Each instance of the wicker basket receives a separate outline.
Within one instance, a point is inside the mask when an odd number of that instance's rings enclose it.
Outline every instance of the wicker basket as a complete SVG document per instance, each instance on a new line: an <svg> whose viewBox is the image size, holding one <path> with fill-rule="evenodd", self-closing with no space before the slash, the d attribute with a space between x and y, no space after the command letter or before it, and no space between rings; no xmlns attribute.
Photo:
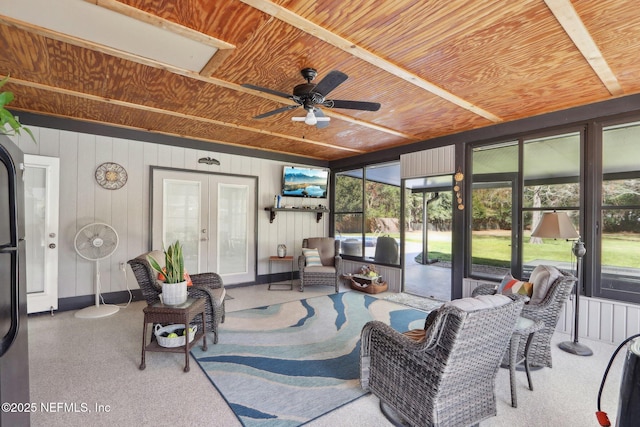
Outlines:
<svg viewBox="0 0 640 427"><path fill-rule="evenodd" d="M162 327L160 324L156 324L154 332L158 343L160 346L170 348L184 346L185 344L185 336L181 335L172 338L161 336L165 333L171 333L177 330L186 328L184 324L175 324ZM189 333L189 343L193 341L194 338L197 331L197 325L192 325L194 326L190 326L191 330Z"/></svg>
<svg viewBox="0 0 640 427"><path fill-rule="evenodd" d="M388 289L388 285L386 282L362 281L363 280L358 281L357 278L351 278L351 288L355 290L371 294L375 294L389 290Z"/></svg>

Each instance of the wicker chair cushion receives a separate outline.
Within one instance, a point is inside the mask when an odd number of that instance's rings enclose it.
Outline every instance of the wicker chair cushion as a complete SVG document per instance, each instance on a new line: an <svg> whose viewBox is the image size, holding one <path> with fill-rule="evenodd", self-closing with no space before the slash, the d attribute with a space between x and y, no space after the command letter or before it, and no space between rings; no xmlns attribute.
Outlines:
<svg viewBox="0 0 640 427"><path fill-rule="evenodd" d="M317 248L322 265L328 266L329 265L333 266L335 263L334 257L336 256L336 242L334 238L330 237L317 237L313 238L307 238L307 243L306 248Z"/></svg>
<svg viewBox="0 0 640 427"><path fill-rule="evenodd" d="M426 337L427 331L434 322L439 312L439 309L435 309L430 312L429 313L425 321L424 329L412 329L402 334L415 341L420 342Z"/></svg>
<svg viewBox="0 0 640 427"><path fill-rule="evenodd" d="M405 336L417 342L420 342L424 340L426 336L426 330L422 329L413 329L403 333Z"/></svg>
<svg viewBox="0 0 640 427"><path fill-rule="evenodd" d="M538 265L532 272L529 280L533 285L533 291L529 305L540 304L547 294L551 286L562 274L557 268L547 265Z"/></svg>
<svg viewBox="0 0 640 427"><path fill-rule="evenodd" d="M533 292L533 285L531 282L521 281L514 278L511 274L507 274L503 279L498 288L499 292L504 295L516 294L525 295L531 297Z"/></svg>
<svg viewBox="0 0 640 427"><path fill-rule="evenodd" d="M147 254L141 255L143 256L145 261L148 261L146 257L149 256L153 258L159 264L161 268L165 268L165 256L163 251L157 250L153 250L155 251L152 251Z"/></svg>
<svg viewBox="0 0 640 427"><path fill-rule="evenodd" d="M304 268L305 273L318 273L331 274L335 274L336 270L335 267L331 266L308 266Z"/></svg>
<svg viewBox="0 0 640 427"><path fill-rule="evenodd" d="M302 250L305 257L305 265L308 267L322 266L323 265L321 261L318 249L314 248L303 248Z"/></svg>
<svg viewBox="0 0 640 427"><path fill-rule="evenodd" d="M513 301L511 298L501 294L496 294L494 295L482 295L475 297L471 297L453 300L445 303L442 307L456 307L464 311L469 312L490 308L500 307Z"/></svg>
<svg viewBox="0 0 640 427"><path fill-rule="evenodd" d="M497 294L495 295L483 295L475 297L466 298L455 300L445 303L443 307L454 306L468 312L470 312L490 308L499 307L512 301L511 299L501 294ZM416 341L421 342L425 337L429 328L434 322L438 314L438 310L437 309L430 312L426 319L424 329L422 330L416 329L405 332L404 335Z"/></svg>

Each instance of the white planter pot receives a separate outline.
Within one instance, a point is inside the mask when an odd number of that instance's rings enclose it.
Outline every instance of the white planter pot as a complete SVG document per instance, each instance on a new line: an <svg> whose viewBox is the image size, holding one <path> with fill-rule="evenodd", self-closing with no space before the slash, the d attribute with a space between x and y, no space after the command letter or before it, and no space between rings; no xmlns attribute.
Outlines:
<svg viewBox="0 0 640 427"><path fill-rule="evenodd" d="M188 294L187 293L187 281L176 283L162 283L162 300L164 304L169 305L178 305L186 302Z"/></svg>

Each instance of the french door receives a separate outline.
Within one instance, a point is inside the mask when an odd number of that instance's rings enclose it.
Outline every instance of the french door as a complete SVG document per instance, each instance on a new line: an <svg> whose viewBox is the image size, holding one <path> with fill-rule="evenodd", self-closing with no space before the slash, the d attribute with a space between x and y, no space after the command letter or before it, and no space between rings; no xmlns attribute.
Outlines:
<svg viewBox="0 0 640 427"><path fill-rule="evenodd" d="M25 168L24 179L25 201L25 227L27 282L27 313L58 310L58 248L59 176L59 158L30 155L24 155Z"/></svg>
<svg viewBox="0 0 640 427"><path fill-rule="evenodd" d="M179 240L183 246L186 270L190 273L215 272L221 275L225 283L242 283L255 281L256 269L256 178L244 176L152 168L152 247L157 250Z"/></svg>

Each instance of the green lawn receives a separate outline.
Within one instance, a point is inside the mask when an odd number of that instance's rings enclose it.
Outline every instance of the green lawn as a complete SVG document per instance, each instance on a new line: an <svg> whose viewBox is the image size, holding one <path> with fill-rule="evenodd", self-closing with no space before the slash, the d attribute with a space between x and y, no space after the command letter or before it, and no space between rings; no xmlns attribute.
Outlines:
<svg viewBox="0 0 640 427"><path fill-rule="evenodd" d="M510 236L501 231L494 234L487 232L474 234L473 241L473 264L509 267L511 255L511 243ZM605 234L603 240L602 265L613 266L640 268L640 236L631 234ZM571 252L572 242L562 240L544 239L541 244L531 244L527 235L523 247L523 254L524 262L540 259L570 262L575 260ZM429 232L429 251L430 257L446 260L451 260L451 248L450 233ZM417 243L421 241L421 233L407 233L407 241Z"/></svg>

